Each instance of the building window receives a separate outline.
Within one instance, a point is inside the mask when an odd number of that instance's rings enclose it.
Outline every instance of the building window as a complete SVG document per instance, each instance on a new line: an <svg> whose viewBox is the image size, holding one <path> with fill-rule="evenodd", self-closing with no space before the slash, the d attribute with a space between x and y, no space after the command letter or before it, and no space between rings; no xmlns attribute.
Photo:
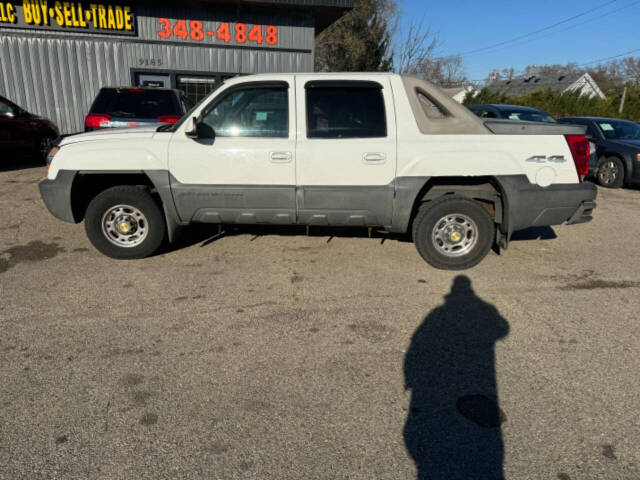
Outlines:
<svg viewBox="0 0 640 480"><path fill-rule="evenodd" d="M380 86L371 86L369 82L358 87L358 82L350 82L344 85L325 85L321 82L314 82L306 88L307 120L307 138L313 138L334 139L339 138L364 138L387 137L387 131L385 111L382 90Z"/></svg>
<svg viewBox="0 0 640 480"><path fill-rule="evenodd" d="M222 76L178 75L176 81L176 88L182 91L188 99L192 101L194 104L197 103L208 95L223 79Z"/></svg>

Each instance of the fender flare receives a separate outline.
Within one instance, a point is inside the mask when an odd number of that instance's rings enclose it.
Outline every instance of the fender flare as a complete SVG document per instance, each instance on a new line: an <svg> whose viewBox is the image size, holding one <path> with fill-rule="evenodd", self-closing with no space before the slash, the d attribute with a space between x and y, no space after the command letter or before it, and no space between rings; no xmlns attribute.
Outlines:
<svg viewBox="0 0 640 480"><path fill-rule="evenodd" d="M446 194L455 193L469 197L489 201L494 204L496 222L499 226L500 238L509 239L512 232L510 228L510 205L509 200L510 192L496 176L481 177L483 182L465 185L465 180L468 184L470 177L454 177L447 179L432 177L400 177L396 179L396 195L394 201L394 207L392 225L387 230L398 233L406 233L409 229L410 223L416 211L418 205L423 201L429 201ZM436 181L447 180L445 184L430 184L432 180ZM507 242L502 242L506 246Z"/></svg>
<svg viewBox="0 0 640 480"><path fill-rule="evenodd" d="M186 225L179 216L177 209L175 205L171 188L170 176L168 170L144 170L143 173L147 176L160 197L165 217L168 238L170 243L174 242L178 234L181 227Z"/></svg>

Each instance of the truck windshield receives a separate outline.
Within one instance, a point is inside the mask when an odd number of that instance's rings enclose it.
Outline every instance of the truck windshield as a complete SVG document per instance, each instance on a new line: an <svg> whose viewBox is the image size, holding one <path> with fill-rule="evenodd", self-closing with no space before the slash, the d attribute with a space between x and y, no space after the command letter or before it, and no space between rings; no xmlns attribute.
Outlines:
<svg viewBox="0 0 640 480"><path fill-rule="evenodd" d="M598 125L607 139L612 140L619 140L628 139L633 140L640 139L640 126L632 122L616 120L598 121Z"/></svg>

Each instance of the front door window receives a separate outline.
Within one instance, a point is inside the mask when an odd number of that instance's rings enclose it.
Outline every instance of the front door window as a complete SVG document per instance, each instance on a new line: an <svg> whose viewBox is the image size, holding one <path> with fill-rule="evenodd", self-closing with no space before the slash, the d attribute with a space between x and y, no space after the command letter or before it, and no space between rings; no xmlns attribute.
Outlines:
<svg viewBox="0 0 640 480"><path fill-rule="evenodd" d="M288 138L288 89L281 87L261 87L255 88L238 89L228 94L203 116L203 122L213 129L217 137L257 137Z"/></svg>

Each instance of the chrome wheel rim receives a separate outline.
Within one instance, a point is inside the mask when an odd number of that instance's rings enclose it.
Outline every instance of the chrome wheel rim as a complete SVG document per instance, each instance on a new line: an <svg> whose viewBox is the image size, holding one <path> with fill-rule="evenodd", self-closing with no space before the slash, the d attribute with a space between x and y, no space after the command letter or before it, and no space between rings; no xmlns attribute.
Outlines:
<svg viewBox="0 0 640 480"><path fill-rule="evenodd" d="M478 239L478 229L476 223L467 215L455 213L444 216L434 226L431 239L434 246L439 253L448 257L459 257L467 254L476 246Z"/></svg>
<svg viewBox="0 0 640 480"><path fill-rule="evenodd" d="M613 161L606 161L600 166L598 174L601 181L606 184L613 184L619 175L617 163Z"/></svg>
<svg viewBox="0 0 640 480"><path fill-rule="evenodd" d="M101 224L103 233L109 242L119 247L130 248L140 245L147 237L149 228L147 219L139 209L128 205L118 205L111 208L103 215Z"/></svg>

